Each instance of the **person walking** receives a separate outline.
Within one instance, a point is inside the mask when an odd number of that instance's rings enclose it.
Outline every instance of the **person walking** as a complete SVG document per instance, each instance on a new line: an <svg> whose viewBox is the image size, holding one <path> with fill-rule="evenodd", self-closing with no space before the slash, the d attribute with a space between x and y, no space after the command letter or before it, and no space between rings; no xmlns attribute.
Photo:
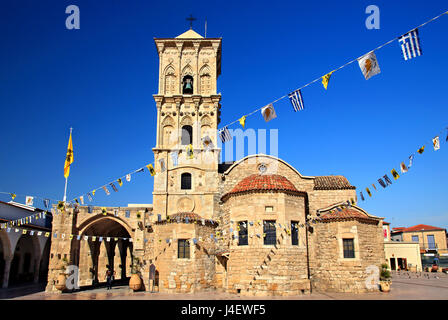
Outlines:
<svg viewBox="0 0 448 320"><path fill-rule="evenodd" d="M107 282L107 290L110 290L112 287L112 282L114 278L115 272L116 271L112 272L112 271L108 265L105 277Z"/></svg>

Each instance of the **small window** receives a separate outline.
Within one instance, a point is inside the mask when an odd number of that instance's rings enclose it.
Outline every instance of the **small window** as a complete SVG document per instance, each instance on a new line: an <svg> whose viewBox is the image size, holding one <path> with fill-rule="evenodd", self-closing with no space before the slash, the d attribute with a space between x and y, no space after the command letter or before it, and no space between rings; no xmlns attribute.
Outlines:
<svg viewBox="0 0 448 320"><path fill-rule="evenodd" d="M128 210L125 211L125 216L126 218L130 218L130 211Z"/></svg>
<svg viewBox="0 0 448 320"><path fill-rule="evenodd" d="M415 242L419 242L419 236L417 235L413 235L412 237L412 241Z"/></svg>
<svg viewBox="0 0 448 320"><path fill-rule="evenodd" d="M181 176L181 189L184 190L190 190L191 188L191 174L189 173L183 173Z"/></svg>
<svg viewBox="0 0 448 320"><path fill-rule="evenodd" d="M244 245L248 245L248 232L247 221L239 221L238 224L239 228L238 239L238 244L239 246Z"/></svg>
<svg viewBox="0 0 448 320"><path fill-rule="evenodd" d="M190 257L190 245L188 240L184 239L179 239L178 242L178 258L181 259L189 259Z"/></svg>
<svg viewBox="0 0 448 320"><path fill-rule="evenodd" d="M275 245L276 243L276 233L275 220L265 220L263 224L263 231L265 236L264 239L264 245Z"/></svg>
<svg viewBox="0 0 448 320"><path fill-rule="evenodd" d="M298 222L296 221L291 221L291 244L294 245L298 245Z"/></svg>
<svg viewBox="0 0 448 320"><path fill-rule="evenodd" d="M265 206L265 212L273 212L273 206Z"/></svg>
<svg viewBox="0 0 448 320"><path fill-rule="evenodd" d="M193 133L192 126L188 125L186 125L182 127L181 144L184 145L188 145L192 144L193 139L192 135Z"/></svg>
<svg viewBox="0 0 448 320"><path fill-rule="evenodd" d="M344 258L355 258L354 245L354 239L343 239L343 248Z"/></svg>

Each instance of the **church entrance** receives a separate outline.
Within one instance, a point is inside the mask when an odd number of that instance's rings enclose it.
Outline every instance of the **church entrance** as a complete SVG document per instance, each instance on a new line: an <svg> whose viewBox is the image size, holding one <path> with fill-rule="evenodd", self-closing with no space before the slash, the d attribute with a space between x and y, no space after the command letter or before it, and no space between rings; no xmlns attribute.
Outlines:
<svg viewBox="0 0 448 320"><path fill-rule="evenodd" d="M72 255L78 261L73 261L74 264L79 266L79 287L92 287L104 286L106 283L106 272L109 268L114 275L113 285L127 284L131 275L132 254L133 250L132 242L128 240L130 237L129 233L123 225L117 221L108 217L98 219L85 228L81 235L82 240L74 242L72 249ZM90 236L87 241L83 240L85 235ZM91 237L96 236L95 242Z"/></svg>

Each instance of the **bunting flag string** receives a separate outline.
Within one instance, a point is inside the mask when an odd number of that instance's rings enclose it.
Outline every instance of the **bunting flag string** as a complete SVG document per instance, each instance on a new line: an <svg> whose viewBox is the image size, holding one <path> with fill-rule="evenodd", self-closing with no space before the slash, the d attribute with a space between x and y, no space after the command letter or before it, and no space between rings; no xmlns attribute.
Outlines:
<svg viewBox="0 0 448 320"><path fill-rule="evenodd" d="M30 224L33 222L33 219L37 220L40 219L45 219L48 212L44 211L39 211L41 212L34 213L28 216L27 216L13 220L10 220L6 222L0 223L0 229L5 229L9 227L13 227Z"/></svg>
<svg viewBox="0 0 448 320"><path fill-rule="evenodd" d="M362 72L366 80L370 79L371 77L380 73L379 65L376 56L374 52L377 51L393 42L398 40L402 53L404 59L407 60L414 58L423 54L422 53L418 29L440 18L448 13L447 11L423 23L404 34L394 38L386 42L365 54L346 63L337 68L332 71L313 80L293 91L269 103L268 105L272 105L285 98L290 98L294 108L296 112L296 102L293 102L291 96L305 88L321 80L326 91L331 77L334 73L350 65L355 62L358 62ZM266 107L261 107L244 116L244 121L250 116L264 109ZM243 119L240 117L239 119L229 123L222 128L227 128ZM302 102L302 109L303 107L303 100Z"/></svg>
<svg viewBox="0 0 448 320"><path fill-rule="evenodd" d="M25 204L29 206L34 206L35 208L36 203L36 199L42 200L42 204L44 208L49 209L51 201L56 202L61 201L49 198L39 197L41 196L30 195L18 194L11 192L0 192L0 194L8 195L11 199L12 202L14 202L17 196L24 197L25 197Z"/></svg>
<svg viewBox="0 0 448 320"><path fill-rule="evenodd" d="M442 135L445 129L443 129L433 138L422 145L417 151L418 154L423 154L425 149L425 144L432 144L435 152L440 149L440 135ZM408 157L409 163L407 167L404 161L400 163L400 170L402 174L406 174L413 165L414 157L415 153L413 153ZM392 185L392 181L386 173L383 177L377 180L384 190L387 186ZM394 180L399 180L400 176L396 169L392 168L390 172ZM372 195L369 189L365 188L370 198ZM360 197L364 202L365 199L361 190ZM373 183L374 190L377 190Z"/></svg>

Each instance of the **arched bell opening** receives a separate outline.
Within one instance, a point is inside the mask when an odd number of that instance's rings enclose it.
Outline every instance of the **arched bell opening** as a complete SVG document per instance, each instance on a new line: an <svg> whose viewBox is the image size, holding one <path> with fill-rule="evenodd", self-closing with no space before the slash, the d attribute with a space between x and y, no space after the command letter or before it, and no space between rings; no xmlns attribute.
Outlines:
<svg viewBox="0 0 448 320"><path fill-rule="evenodd" d="M182 93L185 94L193 94L193 78L191 75L187 75L183 77L182 82Z"/></svg>

